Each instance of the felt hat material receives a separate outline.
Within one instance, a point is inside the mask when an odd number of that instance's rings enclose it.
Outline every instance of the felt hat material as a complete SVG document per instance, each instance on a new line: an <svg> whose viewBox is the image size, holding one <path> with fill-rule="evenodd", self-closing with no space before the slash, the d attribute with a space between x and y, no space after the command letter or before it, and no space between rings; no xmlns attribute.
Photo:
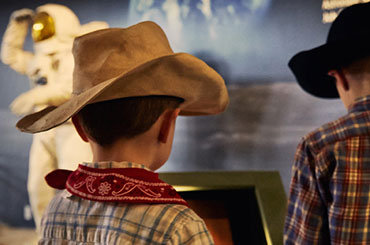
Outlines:
<svg viewBox="0 0 370 245"><path fill-rule="evenodd" d="M127 28L109 28L86 34L75 39L73 49L75 64L73 76L73 91L71 99L58 107L48 107L43 110L24 117L17 124L18 129L25 132L35 133L48 130L65 122L85 106L93 103L121 98L157 95L174 96L183 98L184 102L180 105L181 115L204 115L217 114L225 110L229 101L228 93L223 78L203 61L187 53L173 53L165 34L161 28L153 22L146 21Z"/></svg>
<svg viewBox="0 0 370 245"><path fill-rule="evenodd" d="M298 53L290 60L288 64L295 76L300 86L307 92L315 96L326 98L338 98L339 96L335 84L335 79L327 74L330 69L337 69L351 63L356 60L370 55L370 3L353 5L343 10L332 24L330 28L326 43L316 48Z"/></svg>

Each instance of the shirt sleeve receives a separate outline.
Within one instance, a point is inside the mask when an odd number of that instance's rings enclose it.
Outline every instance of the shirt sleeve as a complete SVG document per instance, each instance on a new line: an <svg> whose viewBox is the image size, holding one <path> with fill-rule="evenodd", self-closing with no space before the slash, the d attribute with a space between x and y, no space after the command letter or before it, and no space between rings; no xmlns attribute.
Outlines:
<svg viewBox="0 0 370 245"><path fill-rule="evenodd" d="M302 141L298 146L295 157L295 162L292 169L292 177L288 202L287 216L286 217L284 231L284 244L329 244L329 233L328 229L326 208L322 200L318 189L315 171L315 167L314 158L306 142Z"/></svg>
<svg viewBox="0 0 370 245"><path fill-rule="evenodd" d="M213 239L205 224L203 220L195 220L189 219L173 233L172 237L169 240L167 244L176 245L174 244L194 245L199 244L206 245L211 244L213 245L214 243Z"/></svg>

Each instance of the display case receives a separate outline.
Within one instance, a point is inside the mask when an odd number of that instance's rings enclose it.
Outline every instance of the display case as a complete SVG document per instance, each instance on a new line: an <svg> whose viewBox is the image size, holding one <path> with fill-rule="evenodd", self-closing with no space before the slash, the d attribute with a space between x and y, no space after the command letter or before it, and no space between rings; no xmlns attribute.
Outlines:
<svg viewBox="0 0 370 245"><path fill-rule="evenodd" d="M168 173L160 173L160 178L173 186L197 214L204 219L217 244L283 244L283 228L286 209L286 197L279 173L272 171L244 171L232 172L216 171L214 172L190 172Z"/></svg>

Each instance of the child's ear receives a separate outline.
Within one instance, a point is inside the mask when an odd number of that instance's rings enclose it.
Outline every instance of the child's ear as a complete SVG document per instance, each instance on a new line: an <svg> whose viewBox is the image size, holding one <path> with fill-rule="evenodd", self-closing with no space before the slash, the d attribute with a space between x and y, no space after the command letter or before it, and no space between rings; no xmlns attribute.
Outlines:
<svg viewBox="0 0 370 245"><path fill-rule="evenodd" d="M72 122L77 132L83 141L88 142L89 142L89 140L85 132L80 123L80 120L77 115L73 115L75 116L72 116Z"/></svg>
<svg viewBox="0 0 370 245"><path fill-rule="evenodd" d="M328 75L334 77L336 81L337 86L341 86L345 92L349 90L349 83L346 76L343 71L343 69L339 69L337 70L330 70L328 73Z"/></svg>
<svg viewBox="0 0 370 245"><path fill-rule="evenodd" d="M164 113L163 117L164 117L161 125L160 130L158 137L158 140L162 143L167 143L168 138L172 128L172 126L174 126L176 119L180 112L180 109L178 108L174 110L168 110Z"/></svg>

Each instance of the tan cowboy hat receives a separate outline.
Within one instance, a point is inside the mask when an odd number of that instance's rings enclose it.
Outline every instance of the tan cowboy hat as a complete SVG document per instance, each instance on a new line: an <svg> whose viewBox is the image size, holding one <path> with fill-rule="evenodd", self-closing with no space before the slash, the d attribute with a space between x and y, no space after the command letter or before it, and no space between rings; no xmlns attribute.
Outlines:
<svg viewBox="0 0 370 245"><path fill-rule="evenodd" d="M175 96L185 99L180 106L181 111L180 115L202 115L217 114L224 111L229 101L227 90L223 79L218 73L201 60L189 54L183 53L174 53L171 48L164 32L158 25L152 22L143 22L127 28L112 28L96 31L76 38L74 42L73 51L75 62L73 77L73 90L71 99L58 107L49 107L43 110L24 117L16 125L19 130L26 132L34 133L48 130L65 122L85 106L93 103L121 98L142 96L159 95Z"/></svg>

